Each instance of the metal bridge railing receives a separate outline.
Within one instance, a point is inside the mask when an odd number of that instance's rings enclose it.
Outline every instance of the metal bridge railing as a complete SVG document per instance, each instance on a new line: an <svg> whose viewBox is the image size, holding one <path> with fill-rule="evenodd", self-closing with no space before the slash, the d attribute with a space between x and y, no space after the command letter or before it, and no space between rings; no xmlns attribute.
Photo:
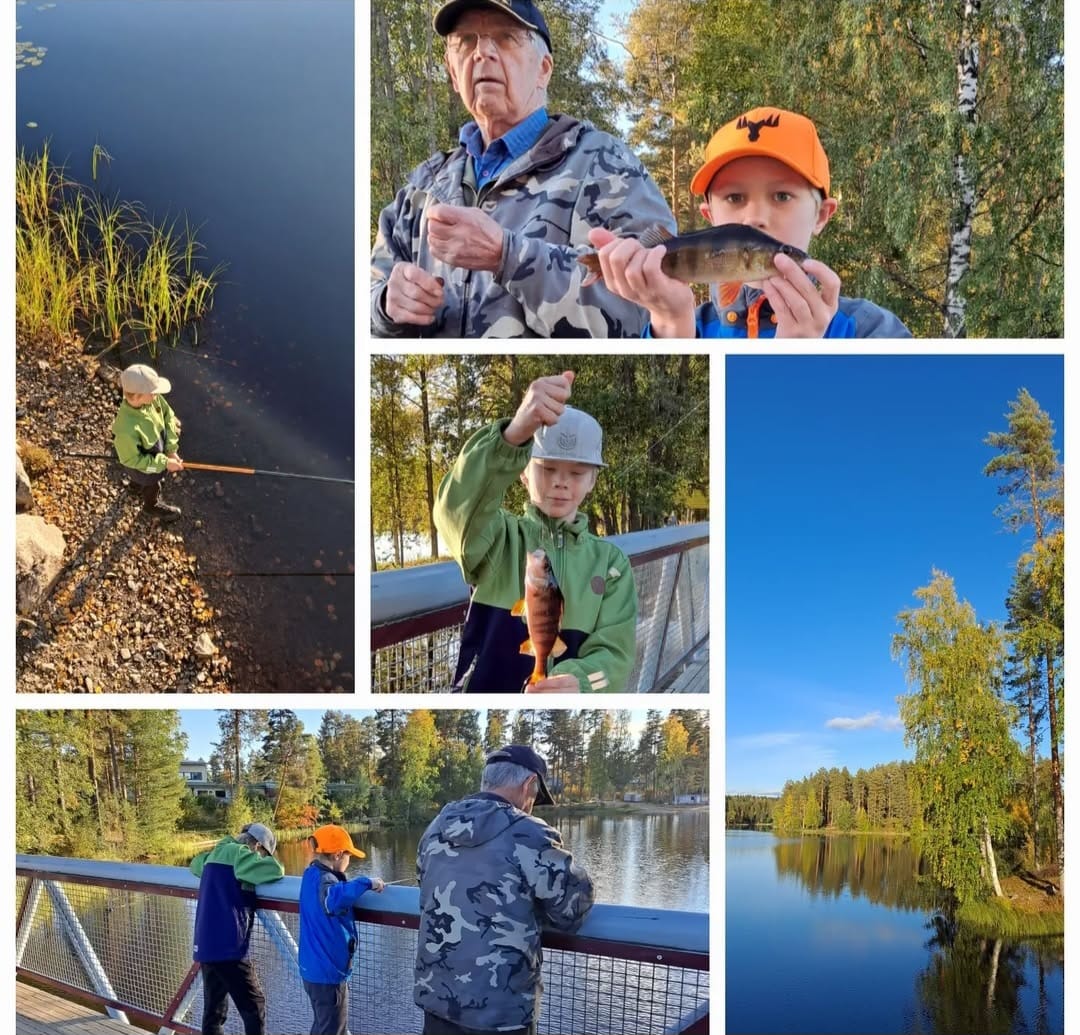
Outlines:
<svg viewBox="0 0 1080 1035"><path fill-rule="evenodd" d="M16 973L56 992L102 1004L114 1019L156 1026L160 1032L197 1033L202 1013L202 985L190 953L199 881L182 868L17 855ZM708 914L597 904L577 935L544 935L544 994L538 1031L554 1035L704 1033L708 1024ZM359 946L349 989L350 1028L355 1032L398 1034L422 1031L422 1015L412 1000L412 978L418 922L418 889L390 886L378 898L379 911L358 908ZM289 877L262 888L250 952L267 996L267 1032L278 1035L310 1031L311 1015L297 967L299 877ZM227 1033L243 1030L231 1005Z"/></svg>
<svg viewBox="0 0 1080 1035"><path fill-rule="evenodd" d="M625 688L627 692L662 691L708 636L709 523L705 522L609 537L630 559L638 598L638 614L635 664ZM450 690L457 661L462 626L470 594L455 562L445 562L372 574L372 689L376 692L426 692Z"/></svg>

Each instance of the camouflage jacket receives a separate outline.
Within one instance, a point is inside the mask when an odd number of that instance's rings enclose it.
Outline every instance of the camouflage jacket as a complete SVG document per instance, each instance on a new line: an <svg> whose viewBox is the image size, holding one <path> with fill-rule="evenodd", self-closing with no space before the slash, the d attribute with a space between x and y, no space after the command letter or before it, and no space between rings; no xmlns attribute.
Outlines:
<svg viewBox="0 0 1080 1035"><path fill-rule="evenodd" d="M541 926L571 933L579 927L593 905L593 881L563 848L560 834L538 818L524 813L496 794L483 792L446 805L421 837L417 857L421 912L415 969L414 1001L423 1010L468 1029L491 1031L529 1027L538 1011L541 994Z"/></svg>
<svg viewBox="0 0 1080 1035"><path fill-rule="evenodd" d="M448 153L437 153L411 173L407 184L380 216L378 234L372 256L371 325L373 336L434 337L639 337L647 321L647 311L607 291L600 282L582 290L581 281L588 274L576 258L588 249L587 232L601 225L616 233L638 235L657 222L674 231L674 219L653 180L623 143L587 123L557 114L530 151L510 163L493 181L477 191L472 165L463 145ZM481 208L504 228L502 266L496 273L452 267L433 258L428 249L424 208L428 201ZM385 284L395 263L409 262L444 280L444 305L432 327L392 323L383 306Z"/></svg>

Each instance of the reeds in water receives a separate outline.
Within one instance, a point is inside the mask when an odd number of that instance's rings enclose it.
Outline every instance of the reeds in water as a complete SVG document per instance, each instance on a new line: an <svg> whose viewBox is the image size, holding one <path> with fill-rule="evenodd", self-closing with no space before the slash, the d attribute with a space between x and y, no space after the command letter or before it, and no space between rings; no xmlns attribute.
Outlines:
<svg viewBox="0 0 1080 1035"><path fill-rule="evenodd" d="M47 143L36 157L20 153L16 165L16 318L20 331L32 337L48 333L64 339L79 331L100 339L108 350L122 342L147 347L153 356L162 343L176 345L185 333L196 337L199 320L209 311L222 266L204 272L197 263L202 250L188 221L154 224L138 205L108 197L66 179L62 168L53 166ZM99 161L111 158L98 144L91 159L95 180Z"/></svg>

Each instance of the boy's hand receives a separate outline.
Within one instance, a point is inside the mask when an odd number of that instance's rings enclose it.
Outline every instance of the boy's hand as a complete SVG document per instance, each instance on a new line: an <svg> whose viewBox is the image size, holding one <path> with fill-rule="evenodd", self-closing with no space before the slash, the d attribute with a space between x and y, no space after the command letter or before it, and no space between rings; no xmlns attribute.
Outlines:
<svg viewBox="0 0 1080 1035"><path fill-rule="evenodd" d="M554 425L562 414L571 395L572 384L575 376L574 371L566 371L561 374L540 378L531 383L515 415L503 432L504 439L511 445L523 447L540 427Z"/></svg>
<svg viewBox="0 0 1080 1035"><path fill-rule="evenodd" d="M434 322L438 311L443 303L443 285L442 280L433 276L415 264L400 262L393 266L385 288L384 307L391 321L400 324L430 325Z"/></svg>
<svg viewBox="0 0 1080 1035"><path fill-rule="evenodd" d="M382 879L376 878L371 878L371 890L380 893L385 889L385 883Z"/></svg>
<svg viewBox="0 0 1080 1035"><path fill-rule="evenodd" d="M550 676L534 684L528 685L524 688L524 693L579 692L579 682L576 676L568 674Z"/></svg>
<svg viewBox="0 0 1080 1035"><path fill-rule="evenodd" d="M588 240L597 248L605 285L616 294L649 310L651 321L650 333L655 337L695 337L695 301L691 288L681 281L668 277L660 267L667 248L661 245L646 250L638 240L630 237L620 238L605 228L595 228L588 233Z"/></svg>
<svg viewBox="0 0 1080 1035"><path fill-rule="evenodd" d="M811 259L806 261L803 269L789 256L778 254L774 257L774 264L781 275L771 277L762 282L761 286L777 318L776 338L822 338L837 310L841 284L839 276L824 263ZM820 285L819 289L807 274L812 274Z"/></svg>
<svg viewBox="0 0 1080 1035"><path fill-rule="evenodd" d="M428 206L426 212L428 246L433 257L452 266L468 269L497 272L502 264L504 230L495 220L480 209L439 203Z"/></svg>
<svg viewBox="0 0 1080 1035"><path fill-rule="evenodd" d="M167 455L167 471L171 473L175 473L183 470L183 460L175 453Z"/></svg>
<svg viewBox="0 0 1080 1035"><path fill-rule="evenodd" d="M179 433L182 428L182 424L181 419L177 418L174 413L174 424L176 432Z"/></svg>

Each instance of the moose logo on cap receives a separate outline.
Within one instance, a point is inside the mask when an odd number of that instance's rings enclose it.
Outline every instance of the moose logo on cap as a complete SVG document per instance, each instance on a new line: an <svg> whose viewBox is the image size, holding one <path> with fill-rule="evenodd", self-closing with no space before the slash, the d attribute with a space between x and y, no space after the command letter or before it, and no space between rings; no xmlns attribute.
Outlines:
<svg viewBox="0 0 1080 1035"><path fill-rule="evenodd" d="M748 142L756 142L759 138L761 129L765 127L773 128L778 126L779 122L779 115L775 113L765 119L757 121L748 121L745 116L740 116L736 124L737 129L748 129Z"/></svg>

